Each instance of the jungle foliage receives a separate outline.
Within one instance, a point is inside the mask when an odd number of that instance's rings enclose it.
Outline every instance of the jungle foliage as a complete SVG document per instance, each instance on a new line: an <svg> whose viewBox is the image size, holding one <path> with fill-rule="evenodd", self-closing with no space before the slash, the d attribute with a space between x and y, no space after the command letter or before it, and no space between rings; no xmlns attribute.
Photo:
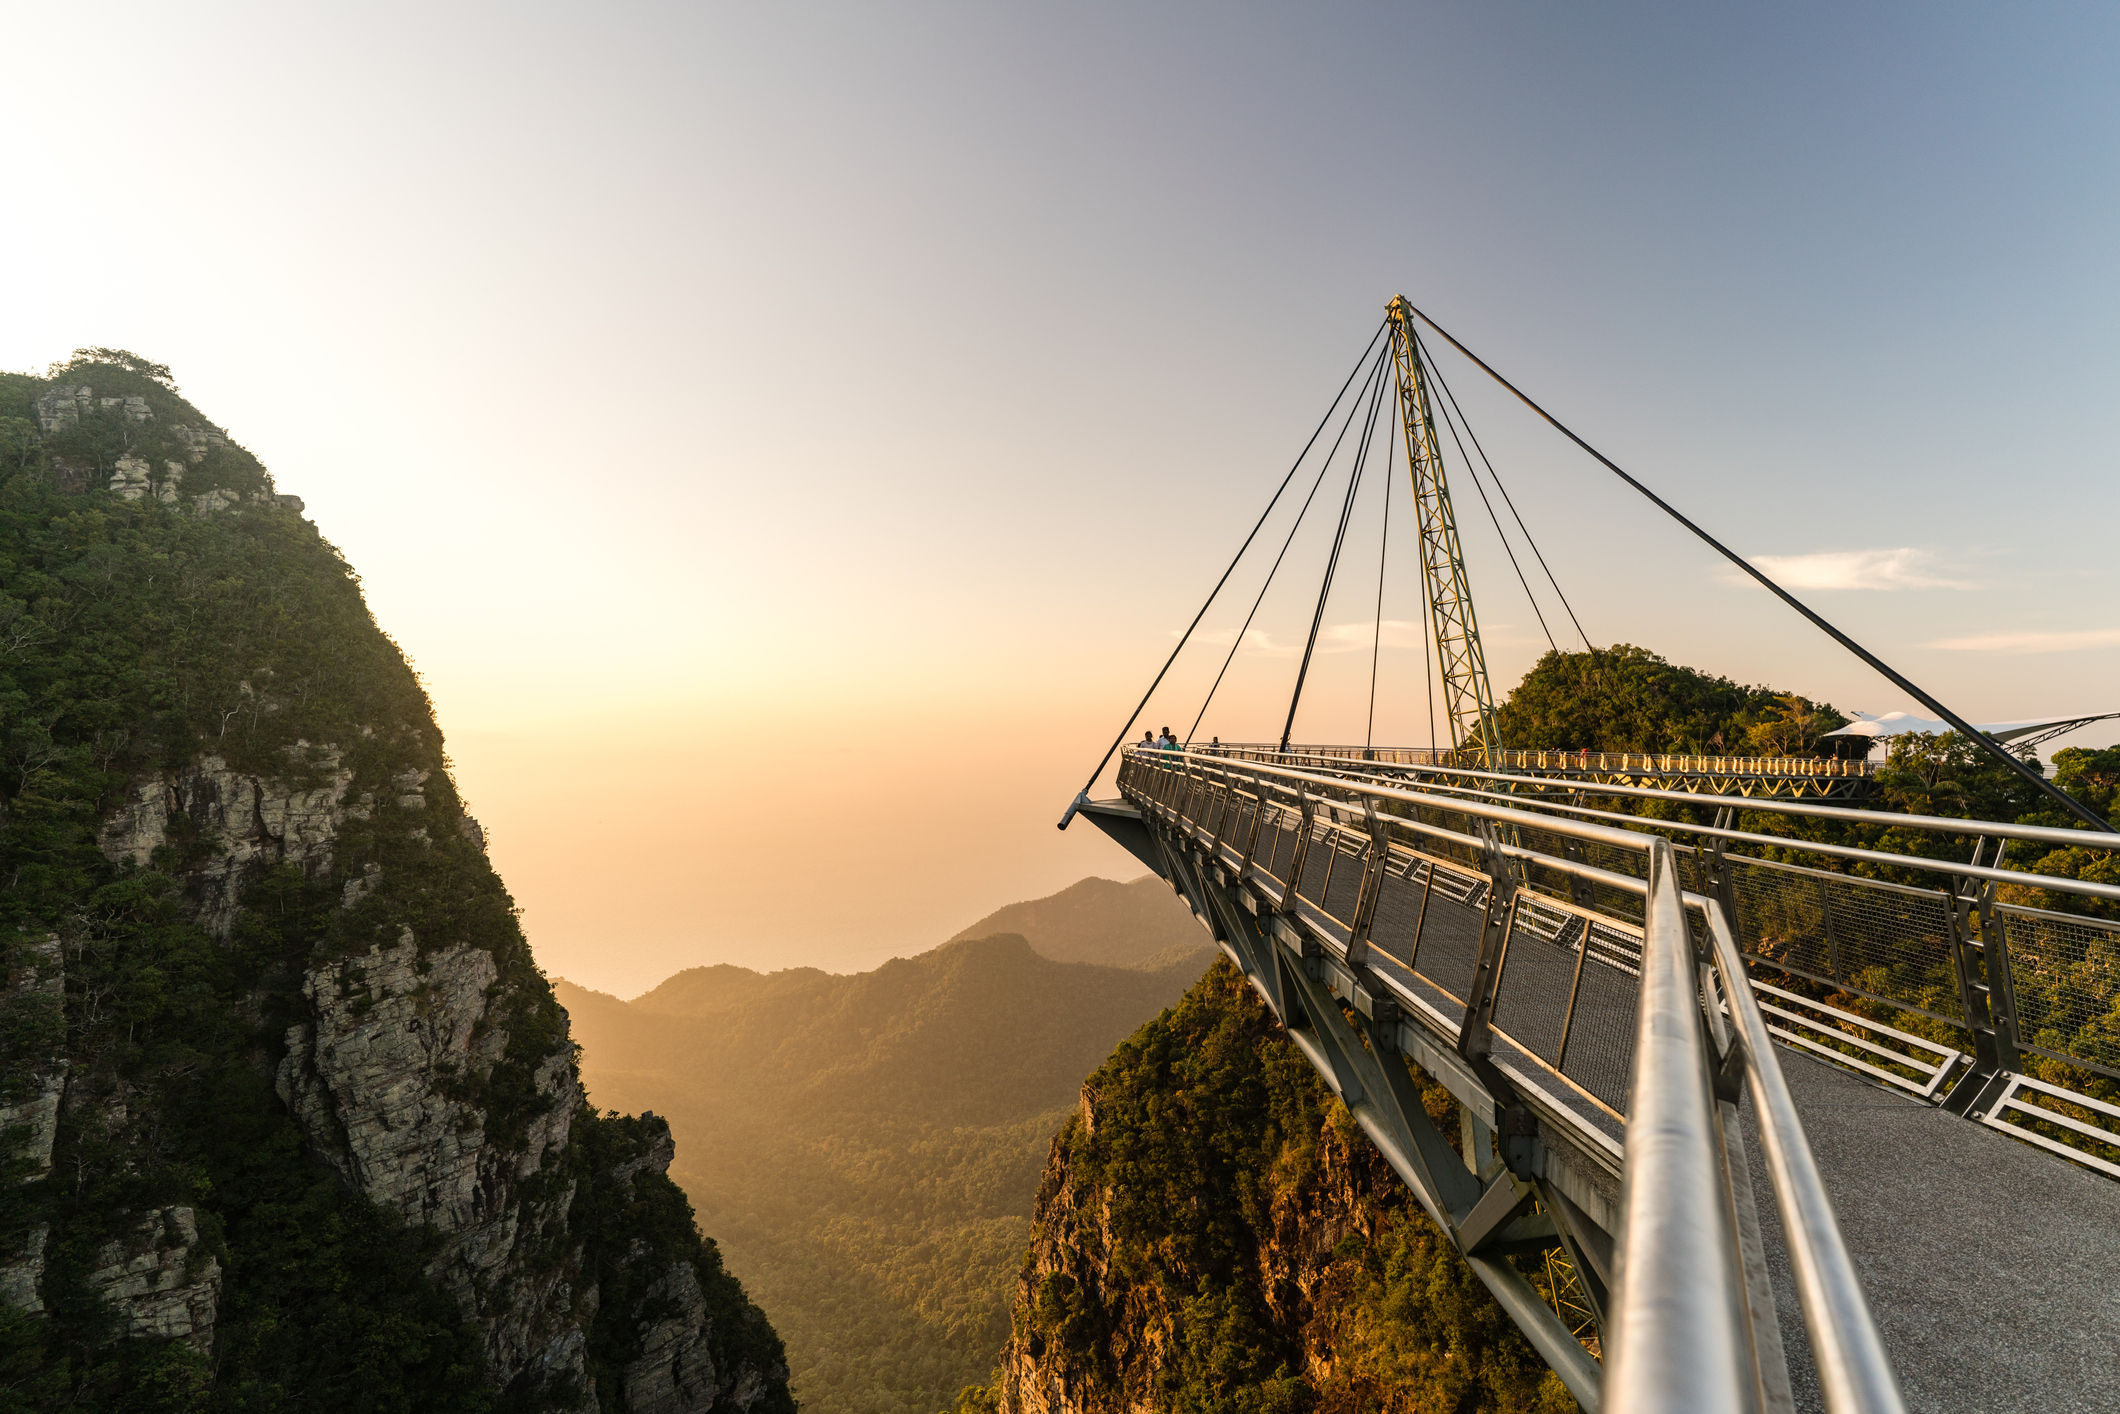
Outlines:
<svg viewBox="0 0 2120 1414"><path fill-rule="evenodd" d="M1176 1414L1304 1414L1574 1410L1574 1403L1373 1149L1233 966L1220 959L1181 1001L1127 1039L1086 1084L1096 1124L1073 1117L1057 1139L1047 1185L1065 1184L1072 1215L1105 1214L1103 1251L1081 1273L1025 1266L1031 1282L1016 1310L1016 1350L1088 1371L1116 1408L1131 1399ZM1114 1328L1124 1324L1133 1348L1159 1351L1148 1384L1113 1364ZM1341 1239L1324 1256L1307 1256L1321 1212L1345 1226ZM957 1414L996 1408L999 1388L968 1388L958 1397ZM1438 1090L1429 1100L1438 1114L1449 1102Z"/></svg>
<svg viewBox="0 0 2120 1414"><path fill-rule="evenodd" d="M1527 749L1791 756L1832 754L1822 735L1849 721L1830 707L1792 693L1741 685L1727 678L1671 663L1649 650L1625 643L1578 653L1548 651L1497 709L1499 733L1506 747Z"/></svg>

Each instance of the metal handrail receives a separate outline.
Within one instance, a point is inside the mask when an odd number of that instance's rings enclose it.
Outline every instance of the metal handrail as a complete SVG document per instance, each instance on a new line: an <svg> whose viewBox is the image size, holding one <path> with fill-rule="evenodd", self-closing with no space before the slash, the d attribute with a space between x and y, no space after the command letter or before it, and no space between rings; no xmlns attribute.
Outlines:
<svg viewBox="0 0 2120 1414"><path fill-rule="evenodd" d="M1726 754L1585 751L1502 748L1495 754L1503 765L1538 769L1804 777L1865 778L1874 773L1876 763L1863 759L1828 757L1763 757ZM1282 755L1345 756L1383 764L1436 765L1454 764L1477 754L1477 748L1389 747L1319 744L1291 745L1285 753L1274 743L1224 742L1201 749L1226 751L1259 751Z"/></svg>
<svg viewBox="0 0 2120 1414"><path fill-rule="evenodd" d="M1793 849L1803 853L1903 869L1916 869L1958 877L2120 901L2120 887L2064 875L2049 875L1929 856L1904 854L1655 817L1635 816L1557 801L1541 801L1541 808L1573 816L1632 822L1635 829L1648 828L1773 849ZM1502 800L1524 799L1443 782L1434 788L1453 792L1453 800L1471 797ZM1957 834L2000 834L2006 826L1960 819ZM1694 802L1728 802L1726 797L1694 796ZM1885 881L1865 879L1864 883L1882 885ZM1940 817L1906 817L1925 821ZM2096 847L2098 836L2088 842Z"/></svg>
<svg viewBox="0 0 2120 1414"><path fill-rule="evenodd" d="M1751 1337L1741 1303L1740 1260L1730 1213L1692 947L1670 845L1657 839L1650 848L1648 898L1613 1298L1611 1352L1603 1386L1603 1407L1615 1414L1696 1414L1700 1411L1741 1411L1751 1406Z"/></svg>
<svg viewBox="0 0 2120 1414"><path fill-rule="evenodd" d="M1506 800L1538 805L1540 823L1549 829L1563 815L1629 822L1637 834L1643 827L1767 848L1788 849L1888 867L1921 869L1967 878L2120 902L2120 887L2063 875L2042 874L1927 856L1903 854L1661 818L1634 816L1559 801L1513 796L1448 782L1433 782L1430 788L1449 792L1453 809L1475 799ZM2105 849L2120 849L2120 834L1811 805L1791 802L1600 785L1595 793L1679 801L1698 806L1710 804L1867 824L1901 825L1928 832L1995 837ZM1544 779L1426 766L1429 771L1481 780L1551 784ZM1329 778L1343 785L1368 776L1354 767L1332 767L1344 773ZM1244 766L1288 771L1272 763L1244 760Z"/></svg>
<svg viewBox="0 0 2120 1414"><path fill-rule="evenodd" d="M1727 804L1734 809L1804 816L1952 834L1978 833L1993 837L2107 849L2120 849L2120 833L1898 813L1767 797L1727 796L1600 783L1594 793L1699 805L1709 803ZM1439 774L1552 788L1552 778L1456 767L1420 766L1421 770ZM1658 820L1659 828L1704 829L1679 822ZM1346 769L1359 770L1374 764L1349 757ZM1212 748L1190 748L1190 753L1216 755ZM1767 836L1779 845L1804 844ZM1251 761L1255 766L1275 763ZM1189 752L1165 752L1174 756Z"/></svg>
<svg viewBox="0 0 2120 1414"><path fill-rule="evenodd" d="M1744 1056L1747 1087L1754 1104L1762 1144L1826 1406L1834 1414L1899 1414L1905 1405L1782 1071L1772 1060L1771 1038L1730 929L1719 907L1706 909L1712 961Z"/></svg>

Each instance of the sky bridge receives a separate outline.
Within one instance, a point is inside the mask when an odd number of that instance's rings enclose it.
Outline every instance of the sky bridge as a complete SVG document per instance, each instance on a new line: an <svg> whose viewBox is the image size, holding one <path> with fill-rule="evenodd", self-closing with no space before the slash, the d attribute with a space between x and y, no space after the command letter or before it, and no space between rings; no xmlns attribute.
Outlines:
<svg viewBox="0 0 2120 1414"><path fill-rule="evenodd" d="M1664 501L1400 296L1269 504L1060 824L1084 816L1173 885L1504 1310L1585 1408L1621 1414L2120 1409L2120 1292L2109 1278L2120 1244L2120 886L2097 881L2120 833L2002 741L2098 718L1973 725ZM1919 719L2044 810L2020 822L1932 817L1879 808L1870 761L1839 758L1817 705L1791 697L1782 723L1795 755L1688 755L1596 742L1511 742L1491 683L1446 471L1446 446L1473 484L1555 655L1568 662L1553 624L1572 626L1589 671L1544 688L1576 706L1605 690L1597 650L1431 357L1424 327L1615 477L1932 715ZM1414 507L1431 743L1399 748L1375 743L1393 478L1384 477L1366 738L1361 745L1297 745L1304 690L1367 474L1402 457ZM1227 744L1198 732L1321 489L1338 466L1345 485L1278 740ZM1315 477L1186 734L1119 748L1319 445ZM2065 851L2059 872L2026 872L2009 861ZM1423 1085L1448 1092L1455 1122L1435 1122ZM1891 734L1909 713L1853 725L1856 736ZM1116 798L1090 797L1116 755ZM1531 586L1536 572L1558 606L1550 622Z"/></svg>
<svg viewBox="0 0 2120 1414"><path fill-rule="evenodd" d="M1997 868L1902 857L1927 883L1901 884L1734 852L1707 826L1676 840L1456 793L1209 754L1134 750L1121 762L1120 797L1082 812L1176 888L1500 1302L1587 1408L1992 1410L2120 1408L2120 1368L2104 1357L2120 1327L2120 1294L2107 1277L2120 1243L2120 1107L2035 1074L2048 1058L2084 1079L2120 1074L2112 1048L2083 1027L2114 999L2084 992L2120 968L2120 925L1998 901ZM1654 1178L1630 1171L1629 1135L1647 1110L1694 1151ZM1404 1060L1445 1088L1459 1107L1456 1134L1434 1127ZM1648 1006L1660 962L1678 982L1664 1000L1693 1023L1662 1035ZM1727 1325L1705 1344L1680 1309L1720 1312ZM1610 1382L1625 1374L1651 1389L1614 1399ZM1543 1291L1524 1257L1554 1253ZM1692 1214L1680 1232L1651 1231L1675 1210ZM2120 889L2068 881L2093 898L2120 897ZM1632 1338L1636 1369L1614 1368ZM1838 808L1789 802L1816 819ZM1674 1122L1673 1090L1694 1108ZM1706 1349L1730 1368L1700 1371Z"/></svg>

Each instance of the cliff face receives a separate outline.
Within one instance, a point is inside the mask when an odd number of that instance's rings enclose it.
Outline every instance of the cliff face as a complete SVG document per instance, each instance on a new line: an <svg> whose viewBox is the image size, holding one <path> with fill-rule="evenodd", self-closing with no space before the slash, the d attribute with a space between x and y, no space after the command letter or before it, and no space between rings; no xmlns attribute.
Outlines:
<svg viewBox="0 0 2120 1414"><path fill-rule="evenodd" d="M1220 961L1177 1008L1141 1028L1084 1087L1078 1111L1055 1139L1035 1206L1032 1243L1018 1282L1012 1328L991 1389L966 1391L959 1408L1023 1414L1146 1414L1150 1411L1233 1411L1244 1414L1304 1411L1571 1410L1575 1407L1294 1050L1234 968Z"/></svg>
<svg viewBox="0 0 2120 1414"><path fill-rule="evenodd" d="M667 1172L673 1149L660 1121L598 1115L585 1104L565 1015L531 957L477 827L456 796L429 704L407 665L365 612L353 574L257 465L135 358L104 353L50 382L0 376L0 868L12 882L0 904L0 1033L0 1363L34 1407L529 1409L668 1411L792 1409L778 1340L697 1230Z"/></svg>

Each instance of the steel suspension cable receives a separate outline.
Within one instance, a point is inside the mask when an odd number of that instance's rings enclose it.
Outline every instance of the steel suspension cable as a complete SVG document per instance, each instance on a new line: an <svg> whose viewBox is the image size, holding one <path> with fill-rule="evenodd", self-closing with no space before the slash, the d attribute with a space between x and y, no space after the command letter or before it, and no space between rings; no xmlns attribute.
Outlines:
<svg viewBox="0 0 2120 1414"><path fill-rule="evenodd" d="M1464 413L1436 363L1430 358L1427 365L1445 399L1456 412L1465 432L1487 469L1525 540L1583 643L1586 651L1595 651L1575 612L1514 503L1505 483L1485 452L1468 417Z"/></svg>
<svg viewBox="0 0 2120 1414"><path fill-rule="evenodd" d="M1271 586L1284 559L1329 471L1357 410L1369 392L1369 381L1365 379L1331 448L1321 462L1317 476L1251 608L1231 645L1230 650L1186 736L1186 743L1190 746L1204 717ZM1380 376L1388 350L1379 352L1370 376L1374 378Z"/></svg>
<svg viewBox="0 0 2120 1414"><path fill-rule="evenodd" d="M1985 750L2009 770L2069 811L2072 815L2102 832L2111 830L2108 823L2041 774L1821 616L1747 560L1729 548L1579 436L1423 312L1408 305L1419 319L1532 411L1688 531L1884 677L1923 704L1965 738Z"/></svg>
<svg viewBox="0 0 2120 1414"><path fill-rule="evenodd" d="M1388 325L1388 320L1380 323L1362 354L1259 518L1158 673L1100 761L1057 824L1064 831L1088 796L1088 791L1119 749L1144 708L1261 529L1297 471L1366 363Z"/></svg>
<svg viewBox="0 0 2120 1414"><path fill-rule="evenodd" d="M1281 751L1286 751L1310 664L1365 467L1368 453L1373 443L1386 380L1380 376L1375 383L1361 438L1356 447L1349 485L1336 533L1327 560L1319 598L1310 627L1291 699L1290 709L1281 740Z"/></svg>

